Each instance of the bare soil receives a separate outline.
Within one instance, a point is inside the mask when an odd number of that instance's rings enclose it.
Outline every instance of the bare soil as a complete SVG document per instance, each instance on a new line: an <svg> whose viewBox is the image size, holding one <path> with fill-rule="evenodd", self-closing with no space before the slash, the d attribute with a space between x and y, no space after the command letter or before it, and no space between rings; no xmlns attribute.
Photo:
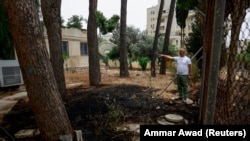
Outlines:
<svg viewBox="0 0 250 141"><path fill-rule="evenodd" d="M73 128L75 130L82 130L84 141L112 141L131 141L135 133L118 129L118 127L126 123L149 124L157 124L157 118L170 113L178 114L184 117L186 121L185 124L198 124L198 115L199 109L197 104L199 91L199 84L194 84L190 85L190 98L195 102L192 104L188 104L180 100L175 100L178 96L176 89L176 85L174 81L172 81L174 76L169 72L165 75L156 74L156 77L151 77L149 69L145 71L137 70L129 70L130 77L126 78L119 78L119 69L101 69L102 80L100 86L96 87L89 85L88 71L77 72L77 71L65 73L65 79L67 84L78 83L82 83L82 85L75 87L68 87L67 91L68 95L68 99L65 102L65 106ZM1 126L4 129L0 131L0 137L4 137L7 140L11 140L10 136L14 137L15 133L22 129L35 129L37 128L32 111L27 100L23 99L20 99L10 112L4 116ZM27 141L40 141L40 136L23 139L16 139L14 140ZM167 90L165 86L169 86ZM4 130L8 132L8 136Z"/></svg>

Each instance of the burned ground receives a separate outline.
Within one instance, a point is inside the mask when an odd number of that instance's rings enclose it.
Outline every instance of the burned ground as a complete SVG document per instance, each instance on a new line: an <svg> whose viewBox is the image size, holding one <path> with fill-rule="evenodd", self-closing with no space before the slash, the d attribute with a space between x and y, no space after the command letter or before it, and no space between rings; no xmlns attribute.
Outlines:
<svg viewBox="0 0 250 141"><path fill-rule="evenodd" d="M127 131L121 131L118 127L126 123L151 124L157 124L157 118L170 113L178 114L184 117L187 122L186 124L198 124L198 115L199 109L197 104L187 104L180 100L175 100L171 98L164 98L155 94L161 90L158 88L133 84L127 84L123 83L121 84L103 84L97 87L87 87L81 86L68 89L68 98L65 102L65 106L73 128L75 130L81 130L83 133L83 137L85 141L95 141L93 140L101 141L105 140L122 141L130 141L132 137L135 133ZM23 100L19 100L18 102L7 115L4 116L1 127L4 128L13 138L15 133L22 129L35 129L37 128L33 114L27 101ZM23 139L19 141L39 141L39 136L36 137ZM197 101L196 96L199 93L191 93L192 100ZM0 136L8 137L8 135L1 129Z"/></svg>

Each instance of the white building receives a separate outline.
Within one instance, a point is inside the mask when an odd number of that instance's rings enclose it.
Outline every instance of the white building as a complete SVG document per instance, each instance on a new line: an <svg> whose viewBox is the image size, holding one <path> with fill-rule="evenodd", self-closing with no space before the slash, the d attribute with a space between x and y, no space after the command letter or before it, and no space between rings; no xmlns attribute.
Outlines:
<svg viewBox="0 0 250 141"><path fill-rule="evenodd" d="M153 36L155 35L155 33L157 22L158 14L161 0L158 0L158 4L149 8L147 8L147 24L146 28L148 35ZM181 28L177 25L176 14L175 9L174 11L173 20L171 28L170 37L170 43L174 44L176 47L180 47L181 33ZM169 0L164 2L163 12L162 15L160 27L160 33L163 34L164 34L166 30L169 12L170 6L171 1ZM184 30L185 37L187 37L191 31L191 23L194 22L195 11L190 11L188 16L186 20L186 27Z"/></svg>
<svg viewBox="0 0 250 141"><path fill-rule="evenodd" d="M87 30L83 29L82 30L75 28L62 28L62 53L64 54L68 54L68 58L69 59L65 60L65 67L81 67L88 66L88 54L87 35ZM46 32L45 31L45 36L46 46L49 52L49 50L48 37Z"/></svg>
<svg viewBox="0 0 250 141"><path fill-rule="evenodd" d="M64 67L66 68L85 67L89 66L89 63L88 58L89 60L88 51L87 35L87 31L86 29L68 28L62 28L62 50L63 54L68 54L68 58L69 59L65 60ZM105 34L107 35L102 35L103 41L98 45L99 51L100 54L104 56L112 49L115 45L109 41L109 40L112 35L110 34ZM45 35L46 46L49 52L49 46L47 33L45 31L44 35Z"/></svg>

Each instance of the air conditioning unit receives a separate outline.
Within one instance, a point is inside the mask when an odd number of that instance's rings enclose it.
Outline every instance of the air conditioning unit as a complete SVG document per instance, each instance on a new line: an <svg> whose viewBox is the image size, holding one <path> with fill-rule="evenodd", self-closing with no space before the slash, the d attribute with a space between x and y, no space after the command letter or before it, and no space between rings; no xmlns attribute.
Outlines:
<svg viewBox="0 0 250 141"><path fill-rule="evenodd" d="M0 87L6 87L15 86L19 86L23 84L23 80L21 71L18 60L0 60Z"/></svg>

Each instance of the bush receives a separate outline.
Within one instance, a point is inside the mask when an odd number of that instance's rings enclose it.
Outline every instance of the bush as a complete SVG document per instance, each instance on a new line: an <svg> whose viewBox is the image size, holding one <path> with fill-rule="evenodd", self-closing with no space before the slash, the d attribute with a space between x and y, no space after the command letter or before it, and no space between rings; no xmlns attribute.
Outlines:
<svg viewBox="0 0 250 141"><path fill-rule="evenodd" d="M140 65L143 71L145 71L147 67L148 61L149 63L149 58L147 57L139 57L138 62L139 60L139 65Z"/></svg>

